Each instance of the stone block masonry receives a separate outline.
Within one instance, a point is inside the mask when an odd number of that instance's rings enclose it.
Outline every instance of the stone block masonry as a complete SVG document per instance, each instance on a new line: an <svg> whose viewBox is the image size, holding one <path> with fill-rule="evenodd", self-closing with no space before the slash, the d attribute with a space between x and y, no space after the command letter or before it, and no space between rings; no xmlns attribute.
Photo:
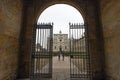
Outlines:
<svg viewBox="0 0 120 80"><path fill-rule="evenodd" d="M120 36L119 38L120 34L120 4L119 6L120 0L101 0L101 14L103 27L103 31L105 46L105 58L106 62L105 67L107 80L120 80L120 47L119 49L120 43Z"/></svg>
<svg viewBox="0 0 120 80"><path fill-rule="evenodd" d="M21 26L22 9L22 4L21 0L0 0L0 80L15 80L17 75L18 63L18 59L19 43L19 38Z"/></svg>

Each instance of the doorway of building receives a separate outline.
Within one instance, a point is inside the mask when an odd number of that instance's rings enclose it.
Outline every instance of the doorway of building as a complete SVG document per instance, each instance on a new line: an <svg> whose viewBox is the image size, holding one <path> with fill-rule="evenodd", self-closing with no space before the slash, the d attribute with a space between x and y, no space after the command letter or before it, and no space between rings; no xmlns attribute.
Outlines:
<svg viewBox="0 0 120 80"><path fill-rule="evenodd" d="M54 12L54 11L50 11L50 15L49 17L49 15L43 12L40 16L37 24L33 31L33 44L32 51L31 72L31 78L32 80L36 79L49 80L81 80L90 80L89 55L87 49L87 43L86 29L85 31L86 26L85 25L82 17L80 13L76 9L69 5L63 4L58 4L57 3L57 7L59 5L60 9L58 8L56 12L59 12L60 14L57 15L52 13L51 12ZM65 10L67 9L68 11L67 7L72 7L73 11L62 13L67 15L69 16L65 16L61 15L65 18L59 17L61 12L65 12L59 10L65 8ZM76 12L76 10L79 16L74 16L73 15L75 15ZM56 5L50 6L50 8L55 6L56 8ZM67 14L71 14L69 13L72 12L74 13L70 15ZM49 22L54 22L52 23L47 23ZM79 23L77 24L72 24L74 23ZM47 11L47 9L46 8L45 12ZM64 6L62 8L60 6ZM44 15L42 18L42 14ZM48 10L49 12L49 8L48 9ZM53 20L52 18L53 15ZM58 23L57 21L58 18ZM71 22L73 23L68 23ZM48 16L48 20L47 18ZM52 14L52 17L51 15ZM69 20L66 20L67 19ZM43 22L45 23L42 23ZM56 25L57 24L59 25ZM66 24L68 25L65 25Z"/></svg>

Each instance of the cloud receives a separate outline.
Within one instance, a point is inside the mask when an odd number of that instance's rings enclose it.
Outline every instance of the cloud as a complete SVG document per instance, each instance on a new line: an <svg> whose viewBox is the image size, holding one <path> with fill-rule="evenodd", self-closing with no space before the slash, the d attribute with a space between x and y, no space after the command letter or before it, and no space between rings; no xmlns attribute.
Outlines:
<svg viewBox="0 0 120 80"><path fill-rule="evenodd" d="M40 16L38 20L38 23L45 22L43 23L53 22L54 24L53 33L59 33L60 29L62 32L63 33L67 33L68 35L69 31L69 22L74 23L84 23L83 19L79 11L73 7L69 5L63 4L58 4L51 6L44 10Z"/></svg>

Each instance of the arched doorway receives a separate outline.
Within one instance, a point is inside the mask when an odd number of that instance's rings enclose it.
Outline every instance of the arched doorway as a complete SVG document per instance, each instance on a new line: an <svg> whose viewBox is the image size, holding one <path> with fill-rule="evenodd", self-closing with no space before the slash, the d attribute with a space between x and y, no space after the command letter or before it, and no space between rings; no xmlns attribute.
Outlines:
<svg viewBox="0 0 120 80"><path fill-rule="evenodd" d="M35 56L32 59L32 75L33 73L32 79L35 78L42 78L40 79L47 78L51 78L52 76L52 57L54 57L50 55L58 55L55 52L61 53L63 57L63 53L68 60L66 61L70 64L65 66L68 66L70 66L66 68L70 73L66 75L69 75L69 79L68 77L63 78L63 80L65 79L69 80L70 79L85 79L89 80L91 79L90 70L90 63L89 54L87 50L88 50L87 44L87 40L86 27L82 21L81 23L83 24L73 24L69 23L69 21L73 23L80 23L79 20L76 22L68 20L68 30L69 36L66 41L67 42L63 42L64 35L62 34L61 33L56 35L51 39L53 34L52 33L54 32L47 33L46 36L46 32L49 32L45 30L49 29L53 29L49 27L53 27L53 23L52 26L51 24L43 23L39 24L39 21L38 23L35 28L33 32L34 32L33 38L33 51L32 56ZM65 52L65 50L63 50L63 46L64 47L70 48ZM59 41L55 42L56 41L55 39L54 40L55 36L57 36L56 39ZM54 43L55 43L55 47L54 44L53 45L53 46L51 45L53 39L53 42ZM60 78L60 76L59 75L57 78L53 78L56 79ZM46 20L44 20L40 22L44 22ZM57 48L57 50L54 49L54 47ZM75 15L76 14L72 14L71 16ZM63 71L61 74L66 72ZM48 20L47 22L52 22ZM53 22L55 21L51 21L55 24L57 24ZM66 63L62 64L61 65L66 65L64 64ZM54 15L54 14L52 15L56 18ZM53 59L54 61L57 59ZM56 65L59 63L58 61ZM64 44L69 43L66 45ZM64 24L62 24L63 26L64 26ZM64 5L66 6L65 3ZM48 17L50 16L45 16ZM57 16L59 16L58 14ZM51 18L50 20L52 20ZM49 30L51 31L53 30ZM40 45L40 49L39 47ZM53 52L52 50L53 48ZM59 69L61 69L60 67ZM46 40L45 38L46 37Z"/></svg>
<svg viewBox="0 0 120 80"><path fill-rule="evenodd" d="M29 77L30 73L30 66L31 56L32 48L31 50L32 38L33 37L32 34L34 25L36 24L40 14L44 10L48 7L55 4L59 4L61 3L68 4L73 6L80 11L84 18L85 23L88 27L86 28L88 37L88 48L90 55L90 61L92 68L91 70L93 74L93 77L97 80L98 80L105 77L103 76L104 72L104 59L103 55L104 55L103 51L103 47L100 45L103 44L102 36L101 32L102 33L100 29L101 29L101 26L99 24L99 19L96 12L97 11L95 0L92 1L88 0L56 0L52 0L50 1L46 0L40 1L42 0L37 0L31 1L31 0L27 2L30 4L25 4L27 3L25 0L24 10L23 27L22 31L23 35L21 38L23 42L22 41L22 46L20 51L21 55L20 61L19 72L18 76L22 78Z"/></svg>

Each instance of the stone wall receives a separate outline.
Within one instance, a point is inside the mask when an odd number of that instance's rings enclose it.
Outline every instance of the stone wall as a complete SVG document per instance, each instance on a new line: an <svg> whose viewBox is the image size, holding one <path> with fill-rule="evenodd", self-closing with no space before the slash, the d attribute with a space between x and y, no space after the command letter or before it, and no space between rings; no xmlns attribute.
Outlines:
<svg viewBox="0 0 120 80"><path fill-rule="evenodd" d="M101 5L100 3L101 9L101 15L102 19L103 31L105 46L105 57L106 63L105 63L106 65L105 66L107 78L109 80L120 80L120 0L101 0Z"/></svg>
<svg viewBox="0 0 120 80"><path fill-rule="evenodd" d="M67 52L69 51L69 43L68 34L54 34L53 39L53 50L54 52L58 52L61 45L62 51ZM61 37L61 42L60 40Z"/></svg>
<svg viewBox="0 0 120 80"><path fill-rule="evenodd" d="M21 1L23 0L0 0L0 80L15 80L17 73L18 58L19 44L19 39L21 24L22 8L22 3Z"/></svg>

